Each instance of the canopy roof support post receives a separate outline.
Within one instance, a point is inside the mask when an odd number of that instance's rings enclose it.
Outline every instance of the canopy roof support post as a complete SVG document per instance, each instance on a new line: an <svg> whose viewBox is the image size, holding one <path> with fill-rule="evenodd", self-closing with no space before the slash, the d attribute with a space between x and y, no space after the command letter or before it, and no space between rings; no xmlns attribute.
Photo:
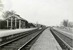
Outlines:
<svg viewBox="0 0 73 50"><path fill-rule="evenodd" d="M13 18L11 18L11 30L13 26Z"/></svg>
<svg viewBox="0 0 73 50"><path fill-rule="evenodd" d="M7 29L9 26L9 21L7 20L6 19L7 23Z"/></svg>
<svg viewBox="0 0 73 50"><path fill-rule="evenodd" d="M19 30L21 27L21 20L19 20Z"/></svg>

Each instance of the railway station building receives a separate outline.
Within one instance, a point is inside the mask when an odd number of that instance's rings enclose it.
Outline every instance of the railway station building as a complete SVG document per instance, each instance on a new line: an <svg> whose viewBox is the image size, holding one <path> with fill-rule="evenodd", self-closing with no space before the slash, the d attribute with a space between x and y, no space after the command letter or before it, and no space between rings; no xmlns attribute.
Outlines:
<svg viewBox="0 0 73 50"><path fill-rule="evenodd" d="M9 16L9 17L5 19L6 23L7 23L6 26L8 29L17 29L20 28L18 29L22 28L26 28L26 25L25 24L29 22L20 17L20 15L15 14L11 16Z"/></svg>

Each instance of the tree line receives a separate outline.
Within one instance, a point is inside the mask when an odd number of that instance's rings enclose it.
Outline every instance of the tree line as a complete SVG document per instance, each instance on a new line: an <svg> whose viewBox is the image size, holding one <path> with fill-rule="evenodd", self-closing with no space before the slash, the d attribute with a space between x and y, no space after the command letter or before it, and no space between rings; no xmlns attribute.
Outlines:
<svg viewBox="0 0 73 50"><path fill-rule="evenodd" d="M68 20L63 20L62 25L62 26L67 27L73 27L73 22L71 22Z"/></svg>

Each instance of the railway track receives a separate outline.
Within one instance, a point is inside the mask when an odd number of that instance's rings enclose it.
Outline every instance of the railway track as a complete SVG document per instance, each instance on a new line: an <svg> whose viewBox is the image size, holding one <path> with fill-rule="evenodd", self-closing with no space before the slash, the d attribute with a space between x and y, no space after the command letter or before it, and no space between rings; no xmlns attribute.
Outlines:
<svg viewBox="0 0 73 50"><path fill-rule="evenodd" d="M31 34L33 31L33 33L39 30L37 30L36 28L36 30L32 30L24 32L23 32L16 34L11 35L3 37L2 36L3 41L1 42L0 43L0 47L7 44L11 42L19 39L26 36ZM30 33L29 34L29 32L30 32Z"/></svg>
<svg viewBox="0 0 73 50"><path fill-rule="evenodd" d="M35 38L36 40L36 37L45 29L38 29L40 30L33 31L29 32L31 31L27 32L31 34L20 36L9 41L5 42L1 44L0 45L0 50L21 50L25 49L27 45L31 43Z"/></svg>
<svg viewBox="0 0 73 50"><path fill-rule="evenodd" d="M52 28L50 30L59 44L62 48L64 50L73 50L73 46L72 43L73 39L69 37L58 31Z"/></svg>

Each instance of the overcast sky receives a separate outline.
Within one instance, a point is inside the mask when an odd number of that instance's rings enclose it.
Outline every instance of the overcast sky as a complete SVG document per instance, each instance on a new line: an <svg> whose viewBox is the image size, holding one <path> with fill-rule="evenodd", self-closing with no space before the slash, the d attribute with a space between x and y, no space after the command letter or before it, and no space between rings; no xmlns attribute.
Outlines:
<svg viewBox="0 0 73 50"><path fill-rule="evenodd" d="M4 10L12 10L16 11L16 13L20 14L21 17L29 21L30 22L36 23L36 22L50 26L48 25L59 25L61 21L62 22L64 19L68 19L69 21L73 21L73 0L3 0L4 6Z"/></svg>

